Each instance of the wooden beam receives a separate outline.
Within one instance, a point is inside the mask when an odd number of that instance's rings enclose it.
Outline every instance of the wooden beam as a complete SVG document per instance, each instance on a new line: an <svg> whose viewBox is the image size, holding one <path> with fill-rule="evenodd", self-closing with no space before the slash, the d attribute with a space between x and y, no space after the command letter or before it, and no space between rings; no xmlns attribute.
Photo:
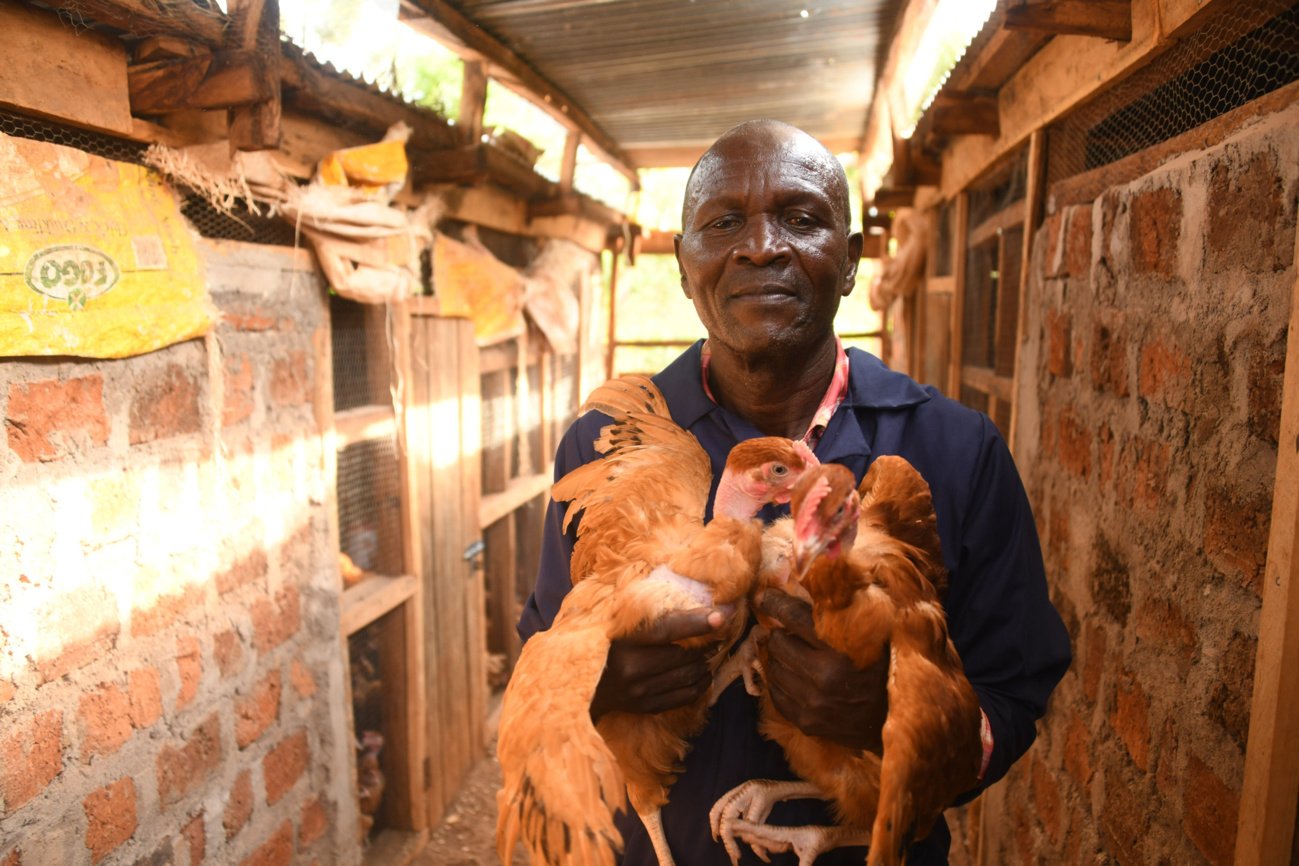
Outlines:
<svg viewBox="0 0 1299 866"><path fill-rule="evenodd" d="M1299 691L1294 686L1294 671L1299 662L1299 462L1299 279L1295 279L1291 302L1271 518L1244 773L1236 832L1235 866L1258 866L1290 862L1299 792ZM1299 234L1294 244L1299 251Z"/></svg>
<svg viewBox="0 0 1299 866"><path fill-rule="evenodd" d="M537 104L566 127L580 131L588 140L588 145L598 152L638 187L639 179L634 167L617 142L602 129L576 102L519 56L445 0L409 0L401 6L401 17L413 26L431 29L445 41L450 38L452 50L461 49L462 56L487 61L488 73L502 83L537 98Z"/></svg>
<svg viewBox="0 0 1299 866"><path fill-rule="evenodd" d="M580 134L570 129L566 137L564 150L561 161L561 170L559 184L561 193L572 193L576 168L578 151L581 140Z"/></svg>
<svg viewBox="0 0 1299 866"><path fill-rule="evenodd" d="M532 169L488 142L433 152L409 148L412 185L417 188L424 185L450 183L465 185L495 183L528 200L549 197L556 188L555 184L538 174Z"/></svg>
<svg viewBox="0 0 1299 866"><path fill-rule="evenodd" d="M266 94L265 98L254 103L230 108L228 116L230 150L249 151L276 149L281 140L281 82L279 66L280 47L280 17L278 0L230 0L231 25L228 31L227 47L249 52L254 59L253 72L260 80L260 90Z"/></svg>
<svg viewBox="0 0 1299 866"><path fill-rule="evenodd" d="M5 60L0 65L0 105L57 119L71 124L121 135L129 133L132 128L127 82L127 54L120 42L104 34L65 26L50 12L8 3L0 4L0 32L4 33ZM87 82L94 82L94 88L87 87Z"/></svg>
<svg viewBox="0 0 1299 866"><path fill-rule="evenodd" d="M48 0L47 5L71 16L70 20L101 23L132 34L169 34L199 41L211 48L217 48L225 42L226 17L214 8L190 2L169 2L161 3L156 0Z"/></svg>
<svg viewBox="0 0 1299 866"><path fill-rule="evenodd" d="M952 93L944 91L936 96L927 113L932 115L932 133L939 136L979 135L998 136L1000 131L999 105L996 95L964 93Z"/></svg>
<svg viewBox="0 0 1299 866"><path fill-rule="evenodd" d="M876 190L873 200L867 204L867 211L872 204L878 211L885 212L899 208L912 206L915 196L915 188L911 186L901 186L897 187L881 187Z"/></svg>
<svg viewBox="0 0 1299 866"><path fill-rule="evenodd" d="M1027 30L1009 30L999 27L975 54L964 57L952 72L945 87L957 91L982 91L995 92L1030 58L1051 38L1051 34Z"/></svg>
<svg viewBox="0 0 1299 866"><path fill-rule="evenodd" d="M180 111L228 108L263 102L273 97L270 81L263 69L261 63L252 52L239 51L167 59L135 64L127 68L131 110L134 114L147 115L169 114Z"/></svg>
<svg viewBox="0 0 1299 866"><path fill-rule="evenodd" d="M609 226L620 226L625 220L620 212L594 199L579 193L568 192L555 195L548 198L531 201L528 206L529 219L534 219L539 217L568 215L580 217Z"/></svg>
<svg viewBox="0 0 1299 866"><path fill-rule="evenodd" d="M1023 30L1049 33L1090 36L1125 42L1132 38L1132 19L1131 0L1045 0L1007 8L1003 25L1007 30Z"/></svg>
<svg viewBox="0 0 1299 866"><path fill-rule="evenodd" d="M463 73L460 103L457 125L461 130L464 144L475 145L481 142L483 134L483 122L487 85L487 76L485 66L481 61L467 60L463 62Z"/></svg>
<svg viewBox="0 0 1299 866"><path fill-rule="evenodd" d="M478 513L479 527L484 530L537 496L548 491L553 481L553 464L549 464L542 472L509 480L503 490L493 493L484 493L480 501Z"/></svg>

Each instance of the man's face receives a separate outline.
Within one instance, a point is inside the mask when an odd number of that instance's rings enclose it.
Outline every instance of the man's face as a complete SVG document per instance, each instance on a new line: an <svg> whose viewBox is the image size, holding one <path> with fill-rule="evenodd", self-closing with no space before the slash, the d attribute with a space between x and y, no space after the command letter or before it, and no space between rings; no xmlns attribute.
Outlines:
<svg viewBox="0 0 1299 866"><path fill-rule="evenodd" d="M791 130L759 128L743 135L725 138L699 163L687 193L682 233L675 247L685 294L691 299L712 340L740 354L751 355L782 348L812 348L833 333L833 321L840 299L851 291L861 250L861 235L847 231L848 216L841 202L847 197L837 167L815 141Z"/></svg>

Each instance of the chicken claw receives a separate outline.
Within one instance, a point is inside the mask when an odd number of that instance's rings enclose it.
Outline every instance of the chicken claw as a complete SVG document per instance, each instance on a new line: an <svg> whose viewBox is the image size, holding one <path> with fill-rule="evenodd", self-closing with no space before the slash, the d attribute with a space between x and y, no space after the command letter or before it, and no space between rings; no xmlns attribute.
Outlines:
<svg viewBox="0 0 1299 866"><path fill-rule="evenodd" d="M799 857L798 866L813 866L814 861L823 853L840 847L869 844L870 834L864 828L810 825L802 826L775 826L736 819L733 825L733 832L749 844L756 855L764 862L770 862L770 854L792 851ZM737 853L732 853L733 863L738 860Z"/></svg>
<svg viewBox="0 0 1299 866"><path fill-rule="evenodd" d="M810 783L798 781L751 780L734 788L719 798L710 811L709 817L713 838L722 842L733 863L738 864L740 853L735 838L741 825L763 825L774 804L782 800L804 797L823 798L822 792ZM754 845L754 849L765 862L766 858Z"/></svg>
<svg viewBox="0 0 1299 866"><path fill-rule="evenodd" d="M736 648L732 655L724 661L715 674L710 688L708 706L714 705L724 691L738 677L743 679L746 691L750 696L757 697L762 693L758 678L763 672L758 654L755 633L762 626L757 626Z"/></svg>

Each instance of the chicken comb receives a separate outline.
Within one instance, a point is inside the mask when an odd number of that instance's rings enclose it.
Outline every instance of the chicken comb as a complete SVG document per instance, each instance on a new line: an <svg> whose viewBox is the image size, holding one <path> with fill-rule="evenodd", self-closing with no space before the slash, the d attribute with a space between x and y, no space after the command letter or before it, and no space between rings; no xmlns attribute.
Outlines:
<svg viewBox="0 0 1299 866"><path fill-rule="evenodd" d="M795 516L795 538L804 539L812 530L816 522L816 514L821 503L829 493L831 488L830 479L821 474L815 478L803 499Z"/></svg>

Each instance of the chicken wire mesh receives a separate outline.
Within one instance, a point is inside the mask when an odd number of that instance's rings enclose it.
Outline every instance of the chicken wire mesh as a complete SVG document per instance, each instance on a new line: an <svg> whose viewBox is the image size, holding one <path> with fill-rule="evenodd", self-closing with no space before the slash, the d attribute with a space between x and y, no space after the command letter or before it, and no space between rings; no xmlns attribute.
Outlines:
<svg viewBox="0 0 1299 866"><path fill-rule="evenodd" d="M107 159L141 165L147 145L108 135L89 131L5 111L0 111L0 131L6 135L70 147Z"/></svg>
<svg viewBox="0 0 1299 866"><path fill-rule="evenodd" d="M1179 40L1149 66L1116 84L1048 130L1047 182L1052 183L1112 163L1188 131L1264 95L1299 80L1299 3L1276 0L1254 0L1250 2L1220 3L1209 13L1213 17L1189 36Z"/></svg>
<svg viewBox="0 0 1299 866"><path fill-rule="evenodd" d="M332 294L330 300L331 340L335 412L371 405L389 405L391 401L389 386L389 351L386 322L386 310L382 307L361 304Z"/></svg>
<svg viewBox="0 0 1299 866"><path fill-rule="evenodd" d="M403 542L401 528L400 476L397 450L391 437L364 440L348 445L338 452L336 485L341 549L357 567L367 572L389 575L403 574Z"/></svg>

